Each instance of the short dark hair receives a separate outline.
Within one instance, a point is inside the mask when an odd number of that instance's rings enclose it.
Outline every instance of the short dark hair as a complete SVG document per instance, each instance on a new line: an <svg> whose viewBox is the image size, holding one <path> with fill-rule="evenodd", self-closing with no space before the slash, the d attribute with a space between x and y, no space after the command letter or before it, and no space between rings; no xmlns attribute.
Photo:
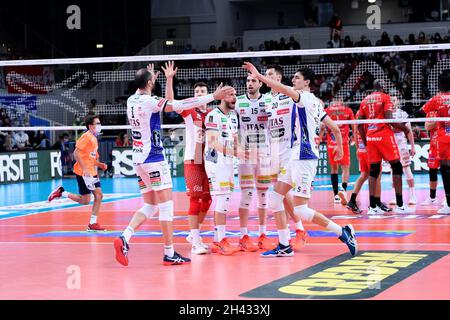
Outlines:
<svg viewBox="0 0 450 320"><path fill-rule="evenodd" d="M277 73L282 76L284 76L284 74L283 70L281 66L276 64L271 64L266 67L266 70L270 69L274 69L276 73Z"/></svg>
<svg viewBox="0 0 450 320"><path fill-rule="evenodd" d="M142 68L137 71L135 75L135 82L138 88L141 89L145 89L145 88L147 85L148 81L150 81L152 77L152 74L146 68Z"/></svg>
<svg viewBox="0 0 450 320"><path fill-rule="evenodd" d="M85 125L88 130L89 130L89 125L93 125L95 121L95 119L99 119L99 116L97 115L87 115L84 120L85 121Z"/></svg>
<svg viewBox="0 0 450 320"><path fill-rule="evenodd" d="M313 81L315 76L315 72L310 68L304 67L306 68L301 68L296 71L303 75L304 80L309 80L311 82Z"/></svg>
<svg viewBox="0 0 450 320"><path fill-rule="evenodd" d="M450 90L450 72L449 70L445 70L439 77L439 88L441 92L449 92Z"/></svg>
<svg viewBox="0 0 450 320"><path fill-rule="evenodd" d="M208 85L204 82L196 82L193 87L194 89L198 87L204 87L208 88Z"/></svg>
<svg viewBox="0 0 450 320"><path fill-rule="evenodd" d="M375 91L385 92L384 91L385 85L385 81L381 79L375 79L373 83L373 87Z"/></svg>

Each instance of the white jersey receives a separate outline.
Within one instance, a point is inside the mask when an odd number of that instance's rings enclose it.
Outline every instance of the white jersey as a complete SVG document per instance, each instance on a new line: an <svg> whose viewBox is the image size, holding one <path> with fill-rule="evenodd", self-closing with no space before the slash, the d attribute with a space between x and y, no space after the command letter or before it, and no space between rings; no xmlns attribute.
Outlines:
<svg viewBox="0 0 450 320"><path fill-rule="evenodd" d="M238 122L236 114L234 111L229 111L229 114L224 114L219 107L217 107L207 114L205 122L206 131L213 130L219 132L218 138L218 142L223 145L228 149L234 149L234 138L237 133L238 127ZM205 151L205 162L209 162L217 164L233 164L233 157L227 156L210 147L207 140L206 142Z"/></svg>
<svg viewBox="0 0 450 320"><path fill-rule="evenodd" d="M327 116L322 103L315 95L309 92L300 92L300 101L295 104L295 111L297 118L298 125L295 129L295 133L298 138L293 148L293 158L295 159L302 160L319 159L319 140L320 122Z"/></svg>
<svg viewBox="0 0 450 320"><path fill-rule="evenodd" d="M161 112L169 100L159 97L136 93L127 99L127 114L129 122L132 127L133 151L133 163L136 164L148 163L164 161L165 159L163 151L161 126L160 117L160 113Z"/></svg>
<svg viewBox="0 0 450 320"><path fill-rule="evenodd" d="M407 144L406 137L403 131L395 128L393 128L394 134L397 144ZM398 108L392 115L394 119L406 119L408 118L408 114L404 111Z"/></svg>
<svg viewBox="0 0 450 320"><path fill-rule="evenodd" d="M269 134L271 149L271 157L277 155L284 158L289 157L293 143L296 138L294 134L295 119L296 113L295 115L294 102L290 97L280 93L274 95L270 92L265 95L272 100L267 105L267 111L269 122Z"/></svg>
<svg viewBox="0 0 450 320"><path fill-rule="evenodd" d="M268 116L266 110L266 103L272 102L264 95L260 95L260 97L256 99L250 99L247 95L237 96L236 107L235 111L237 115L239 124L238 128L240 143L245 147L246 151L255 147L262 151L262 155L267 156L268 138Z"/></svg>

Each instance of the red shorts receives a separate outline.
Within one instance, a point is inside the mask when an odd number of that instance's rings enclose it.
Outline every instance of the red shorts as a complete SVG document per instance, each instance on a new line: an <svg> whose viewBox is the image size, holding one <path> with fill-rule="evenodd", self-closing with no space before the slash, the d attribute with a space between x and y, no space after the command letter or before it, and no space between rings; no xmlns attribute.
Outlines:
<svg viewBox="0 0 450 320"><path fill-rule="evenodd" d="M200 164L190 163L184 162L184 173L187 192L187 195L191 197L201 197L206 193L210 193L209 183L204 164Z"/></svg>
<svg viewBox="0 0 450 320"><path fill-rule="evenodd" d="M428 156L428 165L429 169L437 169L440 167L440 163L438 153L438 146L437 139L431 139L430 142L430 144Z"/></svg>
<svg viewBox="0 0 450 320"><path fill-rule="evenodd" d="M350 165L350 155L349 142L344 142L343 145L343 156L341 160L337 161L334 160L334 152L335 145L331 145L329 144L327 145L328 155L330 165L341 165L346 166Z"/></svg>
<svg viewBox="0 0 450 320"><path fill-rule="evenodd" d="M387 135L373 136L367 137L367 147L368 157L369 163L378 163L384 160L388 162L400 160L400 156L398 147L393 134Z"/></svg>
<svg viewBox="0 0 450 320"><path fill-rule="evenodd" d="M438 144L437 153L440 161L441 160L450 160L450 141L447 140L440 137L439 136L437 146Z"/></svg>
<svg viewBox="0 0 450 320"><path fill-rule="evenodd" d="M368 156L367 152L360 152L362 153L357 153L357 155L359 162L359 168L360 172L370 172L370 165L368 160Z"/></svg>

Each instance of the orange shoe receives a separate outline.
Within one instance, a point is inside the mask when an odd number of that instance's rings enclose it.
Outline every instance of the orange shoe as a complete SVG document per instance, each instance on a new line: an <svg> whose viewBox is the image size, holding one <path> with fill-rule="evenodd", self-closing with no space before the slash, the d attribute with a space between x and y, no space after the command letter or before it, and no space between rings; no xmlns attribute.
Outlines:
<svg viewBox="0 0 450 320"><path fill-rule="evenodd" d="M271 242L269 238L267 237L265 233L262 233L258 238L258 245L259 249L265 250L269 250L277 246L276 245L276 244Z"/></svg>
<svg viewBox="0 0 450 320"><path fill-rule="evenodd" d="M214 242L211 250L213 254L214 253L218 253L224 255L231 255L241 250L240 249L239 247L234 247L229 243L227 238L223 238L220 242Z"/></svg>
<svg viewBox="0 0 450 320"><path fill-rule="evenodd" d="M254 252L258 250L259 248L258 246L254 245L251 241L250 237L248 235L244 235L239 241L239 245L240 251L250 252Z"/></svg>
<svg viewBox="0 0 450 320"><path fill-rule="evenodd" d="M295 238L290 240L290 244L292 249L294 250L298 250L304 246L305 245L308 238L308 233L304 230L297 229Z"/></svg>
<svg viewBox="0 0 450 320"><path fill-rule="evenodd" d="M95 223L93 224L89 224L87 228L87 231L90 232L102 231L106 231L107 230L100 225L101 224Z"/></svg>

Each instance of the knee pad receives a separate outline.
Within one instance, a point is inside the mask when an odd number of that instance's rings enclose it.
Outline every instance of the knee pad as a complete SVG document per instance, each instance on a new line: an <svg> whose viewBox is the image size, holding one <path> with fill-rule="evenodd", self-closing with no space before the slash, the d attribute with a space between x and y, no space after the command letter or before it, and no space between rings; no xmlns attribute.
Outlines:
<svg viewBox="0 0 450 320"><path fill-rule="evenodd" d="M305 221L311 222L313 219L315 211L307 206L307 204L303 204L305 205L296 206L294 209L294 211L295 215Z"/></svg>
<svg viewBox="0 0 450 320"><path fill-rule="evenodd" d="M206 194L204 194L201 198L200 212L207 212L209 209L212 202L212 199L210 194L208 193Z"/></svg>
<svg viewBox="0 0 450 320"><path fill-rule="evenodd" d="M268 201L267 196L268 190L257 190L257 208L266 209L268 208Z"/></svg>
<svg viewBox="0 0 450 320"><path fill-rule="evenodd" d="M173 221L173 217L174 205L172 200L166 202L158 204L159 212L159 221Z"/></svg>
<svg viewBox="0 0 450 320"><path fill-rule="evenodd" d="M438 180L438 169L430 169L429 172L429 177L430 181L434 181L433 182Z"/></svg>
<svg viewBox="0 0 450 320"><path fill-rule="evenodd" d="M201 204L200 202L200 198L196 197L190 197L190 201L188 215L198 216L198 215L200 211Z"/></svg>
<svg viewBox="0 0 450 320"><path fill-rule="evenodd" d="M370 166L370 176L376 179L377 179L381 171L380 164L378 163L371 163ZM401 168L401 165L400 166Z"/></svg>
<svg viewBox="0 0 450 320"><path fill-rule="evenodd" d="M398 162L391 163L392 173L394 175L400 175L400 177L403 173L403 168L400 161L396 161Z"/></svg>
<svg viewBox="0 0 450 320"><path fill-rule="evenodd" d="M269 208L274 212L279 212L284 210L283 199L284 201L284 196L276 192L272 192L269 197Z"/></svg>
<svg viewBox="0 0 450 320"><path fill-rule="evenodd" d="M246 209L248 209L250 206L252 199L253 194L253 190L251 189L242 189L241 193L241 197L240 204L239 208Z"/></svg>
<svg viewBox="0 0 450 320"><path fill-rule="evenodd" d="M414 179L411 168L409 167L411 166L408 166L403 168L403 172L405 173L407 180L412 180Z"/></svg>
<svg viewBox="0 0 450 320"><path fill-rule="evenodd" d="M144 205L137 211L139 212L146 216L147 219L150 218L155 215L158 211L158 207L159 206L155 205L144 203Z"/></svg>
<svg viewBox="0 0 450 320"><path fill-rule="evenodd" d="M230 202L231 195L229 194L224 194L220 195L217 195L216 198L216 204L215 211L220 212L218 213L226 214L229 212Z"/></svg>

